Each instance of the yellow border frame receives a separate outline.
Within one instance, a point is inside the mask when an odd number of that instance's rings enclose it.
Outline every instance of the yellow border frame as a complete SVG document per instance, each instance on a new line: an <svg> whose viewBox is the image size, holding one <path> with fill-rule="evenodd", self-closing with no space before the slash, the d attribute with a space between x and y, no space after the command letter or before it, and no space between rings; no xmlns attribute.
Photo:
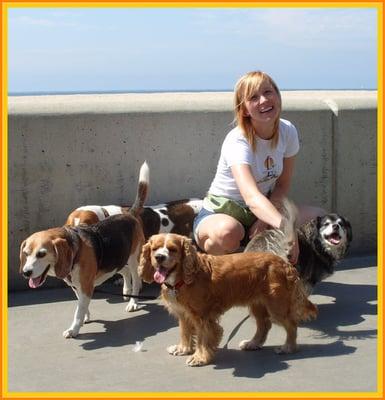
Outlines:
<svg viewBox="0 0 385 400"><path fill-rule="evenodd" d="M227 1L192 2L167 1L136 2L116 1L108 3L89 0L80 2L72 1L62 2L40 1L41 2L12 0L7 2L1 1L2 43L1 57L2 61L2 84L1 107L2 112L1 139L1 183L2 193L1 197L2 235L1 248L2 274L1 286L2 290L1 301L1 346L2 355L1 398L8 399L22 399L39 398L43 399L66 398L93 398L97 399L120 398L140 399L147 398L185 398L190 399L197 398L224 398L229 399L252 398L266 399L277 398L325 399L336 398L360 399L367 398L374 399L383 398L384 350L383 344L384 320L383 316L384 248L384 238L383 234L384 220L383 206L384 198L383 191L384 187L383 158L384 153L383 126L384 83L383 78L383 2L375 1L366 2L338 1L319 2L297 1L264 2L246 1L239 2ZM310 393L312 392L296 393L224 393L211 392L205 393L196 392L156 393L94 392L87 393L77 392L59 393L55 392L33 393L8 392L7 381L8 352L7 345L7 313L8 299L7 292L8 270L7 238L8 230L8 182L7 178L8 170L7 148L8 150L7 125L7 23L8 8L21 7L58 7L62 8L77 7L106 7L110 8L117 7L148 8L158 7L167 8L261 8L265 7L312 8L376 8L378 13L378 111L377 154L378 160L377 175L378 255L378 343L377 376L378 388L377 392Z"/></svg>

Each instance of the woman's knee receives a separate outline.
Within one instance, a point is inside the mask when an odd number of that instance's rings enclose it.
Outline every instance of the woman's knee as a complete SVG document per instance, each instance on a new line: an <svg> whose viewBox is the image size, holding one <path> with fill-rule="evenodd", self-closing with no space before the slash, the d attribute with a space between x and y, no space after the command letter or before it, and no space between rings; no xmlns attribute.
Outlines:
<svg viewBox="0 0 385 400"><path fill-rule="evenodd" d="M198 240L198 244L201 249L212 254L222 254L234 252L239 248L239 245L245 233L243 226L235 220L227 218L212 218L209 224L202 224L202 226L199 230Z"/></svg>
<svg viewBox="0 0 385 400"><path fill-rule="evenodd" d="M229 226L228 224L220 224L215 230L214 235L219 243L226 249L230 252L237 250L242 239L244 235L244 229L240 224L238 225Z"/></svg>

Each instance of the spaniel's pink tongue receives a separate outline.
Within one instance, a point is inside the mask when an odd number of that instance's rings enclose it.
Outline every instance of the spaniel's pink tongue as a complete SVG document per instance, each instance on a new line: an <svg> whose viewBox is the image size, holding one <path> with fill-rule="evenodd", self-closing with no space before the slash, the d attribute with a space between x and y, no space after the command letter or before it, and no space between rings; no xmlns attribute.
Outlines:
<svg viewBox="0 0 385 400"><path fill-rule="evenodd" d="M162 269L157 269L154 275L154 279L156 283L162 284L165 280L167 276L166 274L166 270Z"/></svg>
<svg viewBox="0 0 385 400"><path fill-rule="evenodd" d="M42 283L42 276L40 276L36 278L30 278L29 281L29 287L31 288L35 288L39 287Z"/></svg>

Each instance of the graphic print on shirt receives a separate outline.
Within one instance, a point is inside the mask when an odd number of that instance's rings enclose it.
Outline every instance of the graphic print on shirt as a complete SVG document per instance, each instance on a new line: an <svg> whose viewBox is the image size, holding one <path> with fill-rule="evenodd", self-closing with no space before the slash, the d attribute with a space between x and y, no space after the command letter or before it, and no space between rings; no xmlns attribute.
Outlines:
<svg viewBox="0 0 385 400"><path fill-rule="evenodd" d="M267 156L264 162L264 166L265 170L264 173L264 177L260 180L257 183L269 181L267 180L278 178L278 175L276 170L275 169L276 164L275 164L274 160L271 156Z"/></svg>

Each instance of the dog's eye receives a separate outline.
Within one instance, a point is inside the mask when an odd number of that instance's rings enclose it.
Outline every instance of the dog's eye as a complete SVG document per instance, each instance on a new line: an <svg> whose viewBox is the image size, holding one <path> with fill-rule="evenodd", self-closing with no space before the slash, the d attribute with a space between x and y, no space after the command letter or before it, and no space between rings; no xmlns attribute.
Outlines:
<svg viewBox="0 0 385 400"><path fill-rule="evenodd" d="M177 248L173 247L169 248L168 249L171 254L172 253L176 253L177 252Z"/></svg>
<svg viewBox="0 0 385 400"><path fill-rule="evenodd" d="M36 257L39 258L43 258L47 253L48 252L44 249L39 250L36 254Z"/></svg>

